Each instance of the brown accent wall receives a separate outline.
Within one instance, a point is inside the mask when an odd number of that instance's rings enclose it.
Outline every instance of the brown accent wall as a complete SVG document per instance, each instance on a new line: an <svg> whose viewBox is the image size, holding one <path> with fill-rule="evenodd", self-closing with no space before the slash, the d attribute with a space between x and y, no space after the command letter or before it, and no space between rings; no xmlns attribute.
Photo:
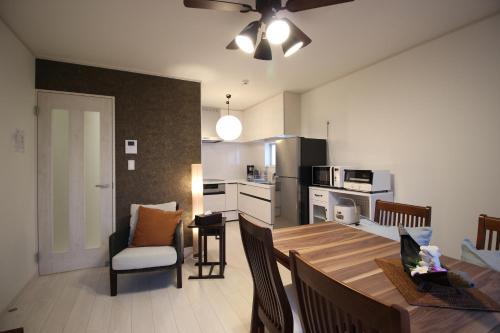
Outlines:
<svg viewBox="0 0 500 333"><path fill-rule="evenodd" d="M115 143L116 165L116 213L117 229L129 224L129 208L131 203L158 203L176 200L185 212L183 218L185 225L190 222L191 212L191 163L201 163L201 154L200 83L161 77L73 64L36 59L36 89L42 89L111 96L115 96ZM127 139L138 139L138 154L132 157L125 155L123 142ZM136 171L127 171L127 159L136 159ZM185 231L186 247L192 243L191 232Z"/></svg>

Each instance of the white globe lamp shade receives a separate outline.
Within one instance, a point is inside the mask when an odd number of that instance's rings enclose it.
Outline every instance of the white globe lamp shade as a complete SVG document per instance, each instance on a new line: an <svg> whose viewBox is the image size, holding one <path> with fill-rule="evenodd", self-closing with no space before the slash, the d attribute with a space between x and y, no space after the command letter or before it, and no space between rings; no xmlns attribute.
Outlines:
<svg viewBox="0 0 500 333"><path fill-rule="evenodd" d="M286 21L277 19L273 21L267 28L266 32L266 36L269 42L272 44L278 45L281 44L287 40L290 34L290 26Z"/></svg>
<svg viewBox="0 0 500 333"><path fill-rule="evenodd" d="M240 121L237 117L231 115L227 115L220 118L217 122L216 127L216 131L219 137L226 141L230 141L235 140L240 137L242 130L242 125Z"/></svg>

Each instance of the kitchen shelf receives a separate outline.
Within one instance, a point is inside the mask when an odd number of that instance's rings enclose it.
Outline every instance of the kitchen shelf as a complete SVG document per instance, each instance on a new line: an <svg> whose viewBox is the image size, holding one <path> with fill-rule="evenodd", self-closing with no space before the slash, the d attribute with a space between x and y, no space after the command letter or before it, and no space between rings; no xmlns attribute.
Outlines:
<svg viewBox="0 0 500 333"><path fill-rule="evenodd" d="M350 190L325 187L312 186L308 189L313 193L317 193L319 191L328 192L328 198L323 199L323 204L328 207L328 219L333 219L334 206L342 202L342 197L346 197L355 201L357 206L359 206L361 211L361 215L373 220L375 216L375 204L377 200L381 200L393 202L394 200L394 195L392 191L372 193L362 192ZM317 202L314 197L310 197L311 207L312 209L312 204Z"/></svg>

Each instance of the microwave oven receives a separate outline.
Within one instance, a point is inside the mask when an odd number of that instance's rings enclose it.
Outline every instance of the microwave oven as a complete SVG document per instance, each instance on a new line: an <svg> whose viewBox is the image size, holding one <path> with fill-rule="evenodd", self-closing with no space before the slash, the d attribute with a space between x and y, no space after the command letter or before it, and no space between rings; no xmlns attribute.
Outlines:
<svg viewBox="0 0 500 333"><path fill-rule="evenodd" d="M366 170L346 169L344 177L344 188L357 191L366 192L376 192L391 191L391 176L389 170Z"/></svg>
<svg viewBox="0 0 500 333"><path fill-rule="evenodd" d="M316 186L320 186L333 187L333 175L334 167L332 166L313 166L312 169L312 185Z"/></svg>

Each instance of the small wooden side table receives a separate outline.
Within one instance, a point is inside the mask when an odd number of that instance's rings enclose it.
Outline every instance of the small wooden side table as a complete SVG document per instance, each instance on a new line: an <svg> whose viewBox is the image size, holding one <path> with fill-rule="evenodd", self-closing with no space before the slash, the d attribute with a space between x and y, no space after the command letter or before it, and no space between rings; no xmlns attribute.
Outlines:
<svg viewBox="0 0 500 333"><path fill-rule="evenodd" d="M204 226L205 225L196 225L193 220L187 227L193 229L198 228L198 262L194 265L198 266L198 275L189 276L189 279L220 279L224 278L224 270L226 263L226 256L225 223L225 218L223 218L221 223ZM219 237L219 261L208 261L208 252L207 237L210 236L214 236ZM203 266L210 266L209 274L203 274ZM219 265L219 274L213 274L213 270L216 265Z"/></svg>

